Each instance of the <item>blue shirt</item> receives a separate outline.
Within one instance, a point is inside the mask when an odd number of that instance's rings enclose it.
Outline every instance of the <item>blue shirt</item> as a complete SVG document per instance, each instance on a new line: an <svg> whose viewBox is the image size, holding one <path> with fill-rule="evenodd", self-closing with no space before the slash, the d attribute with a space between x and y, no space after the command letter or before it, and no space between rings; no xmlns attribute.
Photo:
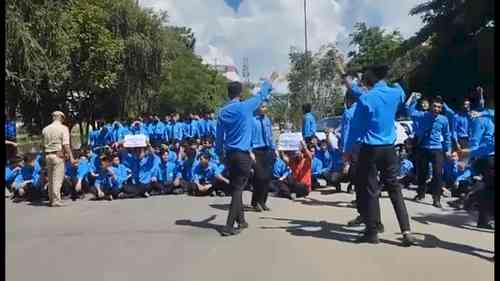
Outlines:
<svg viewBox="0 0 500 281"><path fill-rule="evenodd" d="M121 188L123 185L128 179L131 174L131 170L124 165L120 163L120 164L111 166L111 169L115 175L115 178L111 178L111 182L114 187Z"/></svg>
<svg viewBox="0 0 500 281"><path fill-rule="evenodd" d="M86 157L81 157L79 160L78 165L76 169L76 176L77 180L81 180L85 179L89 172L90 174L91 170L91 165L89 161Z"/></svg>
<svg viewBox="0 0 500 281"><path fill-rule="evenodd" d="M273 168L273 178L277 179L282 177L290 175L291 172L289 167L286 164L281 158L277 158L274 163Z"/></svg>
<svg viewBox="0 0 500 281"><path fill-rule="evenodd" d="M143 124L141 123L134 123L129 130L132 135L140 135L140 134L144 135L149 136L149 134L147 130ZM137 125L138 124L140 125Z"/></svg>
<svg viewBox="0 0 500 281"><path fill-rule="evenodd" d="M317 157L313 157L312 164L312 169L311 167L312 172L312 176L319 177L322 172L324 169L323 170L323 165L322 161L318 158Z"/></svg>
<svg viewBox="0 0 500 281"><path fill-rule="evenodd" d="M22 166L20 172L16 177L14 181L15 189L21 188L20 187L20 185L23 181L32 180L32 185L38 188L41 184L41 171L40 167L35 164L34 166L26 165Z"/></svg>
<svg viewBox="0 0 500 281"><path fill-rule="evenodd" d="M442 149L449 152L451 151L451 137L448 120L445 116L441 115L434 116L431 112L425 112L416 110L414 105L410 106L410 114L413 119L418 123L419 137L422 138L421 142L421 146L428 149Z"/></svg>
<svg viewBox="0 0 500 281"><path fill-rule="evenodd" d="M340 137L339 144L339 149L340 149L342 153L346 152L345 148L346 148L349 132L351 125L351 121L353 117L354 113L356 109L357 103L353 103L350 107L345 110L342 116Z"/></svg>
<svg viewBox="0 0 500 281"><path fill-rule="evenodd" d="M5 181L7 185L11 185L13 183L17 176L21 174L21 169L19 169L16 171L14 171L14 168L9 166L6 166L5 169Z"/></svg>
<svg viewBox="0 0 500 281"><path fill-rule="evenodd" d="M5 123L5 138L8 140L12 140L16 139L16 126L15 121L10 121L6 120Z"/></svg>
<svg viewBox="0 0 500 281"><path fill-rule="evenodd" d="M183 138L183 128L184 126L182 122L175 122L172 126L172 139L177 141L181 141Z"/></svg>
<svg viewBox="0 0 500 281"><path fill-rule="evenodd" d="M349 151L359 138L361 143L371 145L393 145L396 140L395 118L399 109L403 107L405 96L404 91L399 87L389 87L385 81L379 81L367 93L360 96L351 122L351 129L347 137L346 146L344 150Z"/></svg>
<svg viewBox="0 0 500 281"><path fill-rule="evenodd" d="M412 162L410 160L406 159L402 159L400 163L400 167L399 174L400 177L404 177L409 175L412 174L412 173L414 166Z"/></svg>
<svg viewBox="0 0 500 281"><path fill-rule="evenodd" d="M125 151L120 154L121 161L125 166L131 170L132 177L131 178L132 184L150 184L153 176L154 178L158 173L158 164L156 156L152 153L147 152L143 159L139 159L129 153Z"/></svg>
<svg viewBox="0 0 500 281"><path fill-rule="evenodd" d="M96 137L95 142L95 146L98 147L107 145L111 145L113 142L113 135L111 131L111 130L108 129L106 132L104 129L101 129L99 133Z"/></svg>
<svg viewBox="0 0 500 281"><path fill-rule="evenodd" d="M471 176L472 174L470 168L466 167L465 168L464 170L460 170L458 166L458 162L446 160L443 166L443 180L446 182L458 182L468 180Z"/></svg>
<svg viewBox="0 0 500 281"><path fill-rule="evenodd" d="M155 121L151 123L150 128L150 138L153 140L160 141L164 141L168 140L165 138L165 126L163 122L159 121Z"/></svg>
<svg viewBox="0 0 500 281"><path fill-rule="evenodd" d="M163 161L160 163L158 173L158 181L162 183L170 183L174 181L177 178L182 176L180 167L178 162L175 160L172 161L169 156L169 160L165 162Z"/></svg>
<svg viewBox="0 0 500 281"><path fill-rule="evenodd" d="M98 129L93 129L89 134L88 139L88 143L92 148L96 146L96 141L98 134L99 136L100 130Z"/></svg>
<svg viewBox="0 0 500 281"><path fill-rule="evenodd" d="M197 122L199 135L200 137L204 137L208 135L208 126L207 128L208 123L206 119L201 119L197 120Z"/></svg>
<svg viewBox="0 0 500 281"><path fill-rule="evenodd" d="M207 184L213 184L216 173L218 169L217 165L210 163L209 163L207 167L203 167L200 162L194 167L193 171L193 175L192 180L194 183Z"/></svg>
<svg viewBox="0 0 500 281"><path fill-rule="evenodd" d="M313 113L310 112L305 114L303 119L302 134L304 138L306 138L311 137L315 135L317 126L316 125L316 121L315 117Z"/></svg>
<svg viewBox="0 0 500 281"><path fill-rule="evenodd" d="M258 116L253 117L252 138L252 148L265 148L265 147L269 148L274 149L274 145L272 139L272 124L270 119L266 116Z"/></svg>
<svg viewBox="0 0 500 281"><path fill-rule="evenodd" d="M453 141L456 141L460 138L464 138L469 139L469 126L471 119L468 113L464 112L456 113L452 109L448 107L446 103L443 103L444 113L448 118L450 122L450 126L452 133L452 137Z"/></svg>
<svg viewBox="0 0 500 281"><path fill-rule="evenodd" d="M127 133L128 130L122 126L123 125L119 122L114 122L111 131L112 142L117 142L122 141Z"/></svg>
<svg viewBox="0 0 500 281"><path fill-rule="evenodd" d="M471 134L469 142L469 148L471 152L471 158L481 158L496 154L495 153L495 130L494 123L491 117L486 116L482 116L477 118L472 119L471 126Z"/></svg>
<svg viewBox="0 0 500 281"><path fill-rule="evenodd" d="M193 172L194 166L195 168L198 163L198 161L194 158L190 158L192 159L188 159L181 161L180 167L181 169L182 177L185 181L192 182L193 176Z"/></svg>
<svg viewBox="0 0 500 281"><path fill-rule="evenodd" d="M217 121L213 119L208 119L207 123L207 127L208 135L209 136L213 138L217 137L216 136L216 127Z"/></svg>
<svg viewBox="0 0 500 281"><path fill-rule="evenodd" d="M253 113L268 96L271 90L271 86L267 81L263 83L258 94L244 101L234 100L229 102L220 110L216 130L216 136L215 149L217 154L221 156L223 149L230 151L250 151L251 147L252 130L253 122Z"/></svg>

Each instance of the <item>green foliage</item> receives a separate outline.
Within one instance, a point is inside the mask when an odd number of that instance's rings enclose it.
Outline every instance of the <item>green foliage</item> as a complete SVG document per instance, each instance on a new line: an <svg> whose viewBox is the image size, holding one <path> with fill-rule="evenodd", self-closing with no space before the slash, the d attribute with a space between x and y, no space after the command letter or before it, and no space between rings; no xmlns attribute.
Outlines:
<svg viewBox="0 0 500 281"><path fill-rule="evenodd" d="M338 101L343 99L343 94L341 76L344 71L344 59L334 44L326 44L321 47L319 51L311 55L310 52L307 56L302 52L292 47L289 54L291 67L287 76L289 84L290 96L290 107L298 110L290 111L290 118L296 126L300 126L302 118L302 105L306 103L311 103L314 111L318 118L327 116L341 114L335 111L335 105Z"/></svg>
<svg viewBox="0 0 500 281"><path fill-rule="evenodd" d="M71 124L93 123L96 118L132 117L147 112L187 111L212 110L221 104L226 94L226 79L207 66L193 52L196 40L190 28L169 25L167 12L140 8L134 0L6 0L6 79L5 88L7 107L11 113L18 111L31 132L38 132L49 122L50 112L56 109L67 111Z"/></svg>
<svg viewBox="0 0 500 281"><path fill-rule="evenodd" d="M348 56L350 59L347 66L351 70L357 71L371 64L391 64L393 60L397 57L397 51L403 39L399 31L388 32L380 27L369 27L364 23L357 23L354 27L353 31L350 35L351 40L350 45L355 47L357 50L349 52Z"/></svg>

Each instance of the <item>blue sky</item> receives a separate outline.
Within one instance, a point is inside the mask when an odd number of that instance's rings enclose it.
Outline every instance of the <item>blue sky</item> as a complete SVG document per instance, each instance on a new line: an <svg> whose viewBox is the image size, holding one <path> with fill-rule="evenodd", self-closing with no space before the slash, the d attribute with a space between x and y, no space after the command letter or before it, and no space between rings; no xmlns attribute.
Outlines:
<svg viewBox="0 0 500 281"><path fill-rule="evenodd" d="M139 0L141 6L157 9L167 10L171 24L191 27L197 39L196 51L206 62L222 64L235 64L241 72L243 57L248 57L251 79L256 80L260 77L268 77L273 70L285 74L288 69L288 53L291 46L303 48L304 44L303 0L242 0L237 12L233 3L238 0ZM308 0L308 27L310 48L315 51L323 44L335 42L345 54L350 48L348 44L348 35L356 22L363 21L370 25L378 25L390 30L399 29L405 38L412 35L423 25L419 17L409 16L409 10L423 1L409 0Z"/></svg>

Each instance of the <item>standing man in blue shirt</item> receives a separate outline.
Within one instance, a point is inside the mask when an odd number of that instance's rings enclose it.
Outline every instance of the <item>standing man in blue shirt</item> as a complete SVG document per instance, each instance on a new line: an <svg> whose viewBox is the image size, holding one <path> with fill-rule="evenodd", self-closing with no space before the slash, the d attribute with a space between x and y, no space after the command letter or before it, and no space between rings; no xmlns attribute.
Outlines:
<svg viewBox="0 0 500 281"><path fill-rule="evenodd" d="M412 118L418 122L421 135L420 145L417 166L418 173L417 174L418 190L414 201L422 201L425 197L427 190L427 186L426 181L429 162L432 163L432 180L431 185L433 196L433 207L442 208L440 201L443 183L443 172L444 156L451 157L451 136L449 126L448 118L441 114L443 107L443 102L440 97L436 97L432 103L432 110L429 112L416 111L414 105L410 106L410 114ZM410 98L415 99L417 95L413 94ZM411 104L415 104L414 100Z"/></svg>
<svg viewBox="0 0 500 281"><path fill-rule="evenodd" d="M317 128L316 123L316 119L314 115L311 111L312 111L312 105L309 103L303 105L303 111L304 115L303 119L302 132L303 138L305 139L306 143L310 143L311 138L315 137L316 129Z"/></svg>
<svg viewBox="0 0 500 281"><path fill-rule="evenodd" d="M467 148L469 140L469 130L471 119L470 114L470 101L467 97L463 99L462 109L460 112L456 112L448 107L447 103L443 103L444 108L444 112L448 118L450 122L450 126L452 133L452 139L453 143L457 149Z"/></svg>
<svg viewBox="0 0 500 281"><path fill-rule="evenodd" d="M410 232L410 225L407 210L403 198L400 185L397 179L399 168L399 160L396 154L394 144L396 140L395 121L397 111L403 106L405 95L403 90L399 87L389 87L385 80L389 68L384 65L375 65L369 67L363 76L364 83L369 89L367 93L360 96L352 120L352 128L346 142L346 159L350 158L350 152L354 143L359 139L361 145L359 156L358 167L356 173L357 182L356 189L359 189L359 197L357 201L366 226L364 235L359 238L357 242L379 243L377 226L380 216L379 196L381 191L377 178L378 171L384 179L403 235L403 244L407 246L414 244L414 239ZM349 76L345 81L348 89L353 89Z"/></svg>
<svg viewBox="0 0 500 281"><path fill-rule="evenodd" d="M252 152L255 156L254 173L252 180L253 191L251 204L254 210L258 212L265 211L270 211L270 208L266 204L272 178L272 173L274 153L275 146L274 146L272 138L272 124L270 118L266 115L267 111L267 106L264 102L257 111L253 120L252 137Z"/></svg>
<svg viewBox="0 0 500 281"><path fill-rule="evenodd" d="M271 90L271 86L268 81L264 81L258 94L244 101L241 101L242 84L238 82L230 82L228 86L228 95L231 100L222 107L219 113L216 131L216 152L223 163L226 158L226 165L229 171L230 183L232 187L232 199L226 224L220 233L225 236L239 234L241 229L249 227L245 220L242 199L242 193L248 181L252 164L252 160L250 156L253 121L253 114L255 111L268 96ZM239 228L234 228L235 221L239 224Z"/></svg>
<svg viewBox="0 0 500 281"><path fill-rule="evenodd" d="M8 113L6 111L5 118L6 116L5 125L5 131L6 149L6 153L7 159L11 159L15 157L17 153L16 134L16 125L15 120L11 120Z"/></svg>
<svg viewBox="0 0 500 281"><path fill-rule="evenodd" d="M178 119L180 119L180 115L178 113L174 113L172 118L171 129L172 127L171 135L170 139L172 143L179 142L181 142L183 139L183 123Z"/></svg>

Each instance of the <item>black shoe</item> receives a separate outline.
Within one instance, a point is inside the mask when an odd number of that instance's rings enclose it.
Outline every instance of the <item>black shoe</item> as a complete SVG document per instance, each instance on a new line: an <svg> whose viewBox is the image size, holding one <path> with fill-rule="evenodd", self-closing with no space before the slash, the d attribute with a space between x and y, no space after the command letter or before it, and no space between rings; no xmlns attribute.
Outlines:
<svg viewBox="0 0 500 281"><path fill-rule="evenodd" d="M347 193L352 194L354 193L352 186L353 185L349 185L347 189Z"/></svg>
<svg viewBox="0 0 500 281"><path fill-rule="evenodd" d="M377 234L368 234L366 233L356 239L356 243L364 243L377 244L380 242Z"/></svg>
<svg viewBox="0 0 500 281"><path fill-rule="evenodd" d="M486 224L480 223L478 223L477 226L479 228L493 230L495 229L493 225L494 224L488 223L484 223Z"/></svg>
<svg viewBox="0 0 500 281"><path fill-rule="evenodd" d="M255 205L252 205L252 210L256 212L262 212L263 210L259 204Z"/></svg>
<svg viewBox="0 0 500 281"><path fill-rule="evenodd" d="M439 199L434 199L433 206L437 208L440 208L441 210L442 206L441 203Z"/></svg>
<svg viewBox="0 0 500 281"><path fill-rule="evenodd" d="M384 233L385 229L383 224L382 223L378 223L377 226L377 232L380 233Z"/></svg>
<svg viewBox="0 0 500 281"><path fill-rule="evenodd" d="M342 192L341 185L339 184L337 185L335 185L335 189L337 193L338 193Z"/></svg>
<svg viewBox="0 0 500 281"><path fill-rule="evenodd" d="M210 197L215 197L216 196L216 192L214 191L213 191L210 193Z"/></svg>
<svg viewBox="0 0 500 281"><path fill-rule="evenodd" d="M246 222L242 222L244 223L239 223L238 228L238 229L242 230L248 228L249 226L250 225Z"/></svg>
<svg viewBox="0 0 500 281"><path fill-rule="evenodd" d="M412 199L417 202L422 202L425 198L425 196L417 195Z"/></svg>
<svg viewBox="0 0 500 281"><path fill-rule="evenodd" d="M240 230L233 227L224 226L220 231L221 235L223 236L227 236L236 235L240 233Z"/></svg>
<svg viewBox="0 0 500 281"><path fill-rule="evenodd" d="M218 191L216 192L217 196L221 197L225 197L227 195L222 191Z"/></svg>
<svg viewBox="0 0 500 281"><path fill-rule="evenodd" d="M461 199L457 199L459 200L451 201L447 202L447 203L449 206L458 210L460 210L464 208L463 200Z"/></svg>
<svg viewBox="0 0 500 281"><path fill-rule="evenodd" d="M347 225L351 227L354 226L359 226L363 224L364 224L363 220L361 216L357 216L356 218L348 222Z"/></svg>
<svg viewBox="0 0 500 281"><path fill-rule="evenodd" d="M411 246L416 244L416 240L412 234L410 233L405 233L407 234L403 234L403 237L402 242L404 246Z"/></svg>
<svg viewBox="0 0 500 281"><path fill-rule="evenodd" d="M263 204L259 204L262 210L265 211L271 211L271 210L267 205Z"/></svg>

